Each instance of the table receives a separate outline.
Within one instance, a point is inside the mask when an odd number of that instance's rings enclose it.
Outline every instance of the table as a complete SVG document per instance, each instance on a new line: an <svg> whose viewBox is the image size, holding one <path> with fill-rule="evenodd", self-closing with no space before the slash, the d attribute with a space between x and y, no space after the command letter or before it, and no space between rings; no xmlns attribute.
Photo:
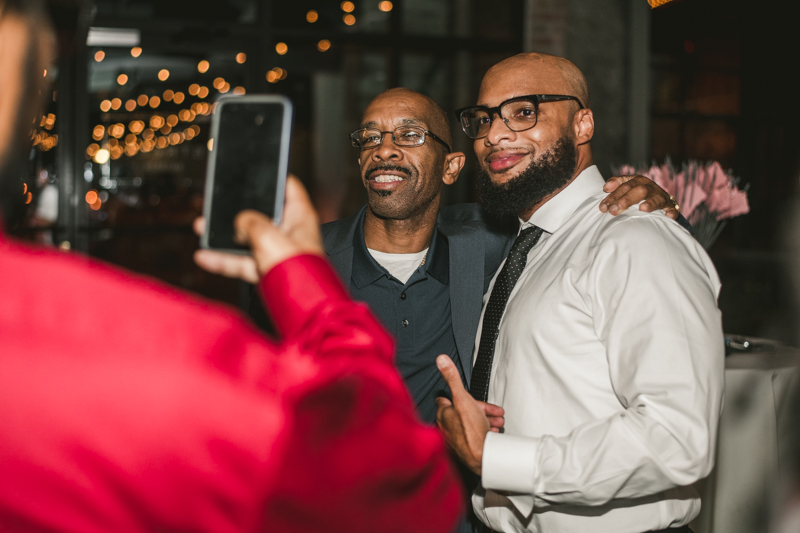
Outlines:
<svg viewBox="0 0 800 533"><path fill-rule="evenodd" d="M716 465L710 476L696 485L702 499L702 512L692 524L692 529L697 533L767 533L770 505L780 488L780 473L783 466L780 460L780 446L792 422L787 407L791 390L800 382L800 350L772 341L750 338L767 351L754 353L738 353L726 357L725 374L725 402L718 435Z"/></svg>

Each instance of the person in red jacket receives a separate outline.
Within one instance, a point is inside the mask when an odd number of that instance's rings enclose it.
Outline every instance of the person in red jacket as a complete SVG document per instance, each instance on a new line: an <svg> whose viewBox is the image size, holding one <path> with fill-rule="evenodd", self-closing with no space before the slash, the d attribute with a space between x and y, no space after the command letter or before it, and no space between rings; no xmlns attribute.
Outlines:
<svg viewBox="0 0 800 533"><path fill-rule="evenodd" d="M199 251L195 260L210 271L257 281L280 332L280 341L266 338L236 311L156 282L79 256L19 243L0 235L0 531L150 532L155 531L434 532L452 530L462 509L459 485L439 432L421 424L393 362L393 343L365 305L353 303L324 258L317 217L302 186L293 178L288 185L284 224L278 229L261 214L246 211L236 219L237 236L253 248L248 258ZM50 38L32 0L0 1L0 169L12 169L36 106L30 103L50 56Z"/></svg>

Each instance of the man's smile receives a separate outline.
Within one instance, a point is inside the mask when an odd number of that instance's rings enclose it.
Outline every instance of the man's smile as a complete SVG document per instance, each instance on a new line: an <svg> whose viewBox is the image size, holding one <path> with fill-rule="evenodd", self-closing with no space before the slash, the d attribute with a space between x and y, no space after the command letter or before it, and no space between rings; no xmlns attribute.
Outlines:
<svg viewBox="0 0 800 533"><path fill-rule="evenodd" d="M504 172L519 163L527 154L527 152L508 150L501 150L492 153L484 159L493 172Z"/></svg>

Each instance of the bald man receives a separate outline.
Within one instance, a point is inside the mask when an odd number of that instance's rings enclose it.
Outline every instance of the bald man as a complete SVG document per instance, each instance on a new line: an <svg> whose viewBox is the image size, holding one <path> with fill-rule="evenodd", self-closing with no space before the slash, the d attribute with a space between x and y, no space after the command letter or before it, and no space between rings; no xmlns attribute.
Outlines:
<svg viewBox="0 0 800 533"><path fill-rule="evenodd" d="M723 387L723 336L716 302L720 285L711 260L689 233L661 212L645 212L632 206L614 218L600 209L604 180L593 163L591 145L595 126L586 81L579 69L566 59L542 54L521 54L493 66L482 81L477 105L457 111L463 130L473 140L481 169L480 185L486 208L495 213L516 215L521 225L507 259L491 283L478 332L469 394L460 384L457 370L447 356L436 359L454 399L438 398L437 423L462 461L483 478L472 499L476 515L494 531L635 533L649 531L688 531L687 524L699 513L700 501L691 484L707 475L712 468ZM471 394L478 400L504 408L504 432L498 432Z"/></svg>

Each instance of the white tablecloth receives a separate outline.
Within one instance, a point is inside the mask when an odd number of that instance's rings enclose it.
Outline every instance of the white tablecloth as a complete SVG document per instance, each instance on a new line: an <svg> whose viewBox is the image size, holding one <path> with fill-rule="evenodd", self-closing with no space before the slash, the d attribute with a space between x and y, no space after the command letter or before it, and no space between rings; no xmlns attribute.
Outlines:
<svg viewBox="0 0 800 533"><path fill-rule="evenodd" d="M702 498L702 512L692 525L695 533L750 533L767 532L771 500L780 489L780 474L782 467L779 460L779 447L788 426L785 407L791 390L798 380L800 363L800 350L776 343L765 341L771 345L772 352L737 354L726 357L725 405L720 422L715 469L709 477L697 485Z"/></svg>

